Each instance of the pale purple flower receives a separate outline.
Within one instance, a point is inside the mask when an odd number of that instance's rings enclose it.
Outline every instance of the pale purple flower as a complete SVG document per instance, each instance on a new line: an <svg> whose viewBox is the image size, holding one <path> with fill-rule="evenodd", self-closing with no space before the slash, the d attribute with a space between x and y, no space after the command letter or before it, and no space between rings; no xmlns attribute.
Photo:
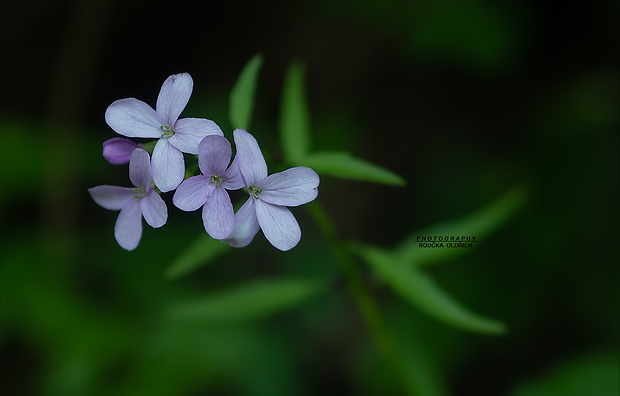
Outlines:
<svg viewBox="0 0 620 396"><path fill-rule="evenodd" d="M117 241L121 247L127 250L132 250L136 248L140 240L142 232L142 216L152 228L159 228L167 222L167 207L157 191L153 187L151 175L151 167L149 154L141 149L137 149L132 152L129 164L129 177L135 187L127 188L105 185L92 188L88 190L95 202L106 209L113 210L121 210L115 225L114 234Z"/></svg>
<svg viewBox="0 0 620 396"><path fill-rule="evenodd" d="M223 136L221 129L211 120L200 118L191 118L177 119L189 101L193 87L193 81L188 72L169 76L163 84L158 97L155 111L144 102L134 98L129 98L117 100L108 107L105 115L106 121L110 127L118 133L127 137L144 138L159 138L154 148L152 162L153 179L157 187L163 192L171 191L179 185L183 179L185 171L183 153L197 154L200 141L206 136L211 135Z"/></svg>
<svg viewBox="0 0 620 396"><path fill-rule="evenodd" d="M297 245L301 237L301 230L296 220L288 207L298 206L314 200L318 196L319 175L311 169L306 167L297 167L267 176L267 166L258 144L254 137L242 129L238 129L233 132L237 150L234 163L238 166L245 185L245 189L251 196L235 215L235 226L229 237L224 240L234 247L243 247L250 243L260 228L265 236L273 246L283 251L287 251Z"/></svg>
<svg viewBox="0 0 620 396"><path fill-rule="evenodd" d="M232 153L230 144L226 138L219 136L207 136L200 143L198 147L198 162L202 175L194 176L185 180L177 187L173 199L174 204L179 208L185 211L193 211L203 206L202 216L205 229L208 234L215 239L224 239L232 232L235 223L233 206L226 190L234 190L242 188L244 184L236 164L227 169L230 162Z"/></svg>
<svg viewBox="0 0 620 396"><path fill-rule="evenodd" d="M113 138L103 142L103 156L111 165L120 165L129 163L132 152L136 149L140 147L138 144L128 139L120 138Z"/></svg>

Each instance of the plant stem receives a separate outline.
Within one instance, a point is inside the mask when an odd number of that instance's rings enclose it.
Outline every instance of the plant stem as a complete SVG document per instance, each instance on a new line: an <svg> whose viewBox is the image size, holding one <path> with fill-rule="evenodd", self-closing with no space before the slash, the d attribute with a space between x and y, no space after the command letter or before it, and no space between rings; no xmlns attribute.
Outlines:
<svg viewBox="0 0 620 396"><path fill-rule="evenodd" d="M390 332L383 319L378 305L366 286L352 256L342 241L338 238L335 226L321 205L316 200L306 205L306 207L328 242L340 264L349 289L352 294L366 324L369 328L373 339L379 351L392 365L403 381L404 388L411 394L412 388L411 380L407 374L402 357L398 351L397 344Z"/></svg>

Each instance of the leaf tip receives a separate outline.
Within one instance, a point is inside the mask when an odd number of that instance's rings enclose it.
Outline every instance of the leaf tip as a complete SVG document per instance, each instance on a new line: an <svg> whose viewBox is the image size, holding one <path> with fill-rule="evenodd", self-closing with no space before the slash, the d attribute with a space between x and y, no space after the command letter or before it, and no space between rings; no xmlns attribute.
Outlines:
<svg viewBox="0 0 620 396"><path fill-rule="evenodd" d="M485 331L483 332L489 335L494 335L501 336L506 335L509 331L509 329L507 325L501 322L494 321L489 323Z"/></svg>

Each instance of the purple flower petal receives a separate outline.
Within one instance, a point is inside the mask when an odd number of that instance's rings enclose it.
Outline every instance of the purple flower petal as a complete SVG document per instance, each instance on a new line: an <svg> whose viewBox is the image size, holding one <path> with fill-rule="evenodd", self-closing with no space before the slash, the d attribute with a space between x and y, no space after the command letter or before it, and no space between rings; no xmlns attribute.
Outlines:
<svg viewBox="0 0 620 396"><path fill-rule="evenodd" d="M168 216L166 204L158 193L152 190L144 196L140 201L140 207L142 215L147 223L154 228L159 228L165 224Z"/></svg>
<svg viewBox="0 0 620 396"><path fill-rule="evenodd" d="M251 196L237 212L234 217L235 223L233 231L225 240L228 243L233 247L243 247L248 245L253 239L260 228L257 217L256 217L254 200Z"/></svg>
<svg viewBox="0 0 620 396"><path fill-rule="evenodd" d="M256 215L261 228L265 236L273 246L280 250L285 251L289 250L297 245L301 237L301 230L295 218L288 208L274 205L264 202L260 199L255 201Z"/></svg>
<svg viewBox="0 0 620 396"><path fill-rule="evenodd" d="M194 211L201 207L212 194L216 187L216 183L212 183L209 176L199 175L184 180L177 188L173 197L173 204L183 211Z"/></svg>
<svg viewBox="0 0 620 396"><path fill-rule="evenodd" d="M132 188L127 188L105 185L98 186L88 189L91 196L96 203L106 209L113 210L120 210L126 204L128 200L132 199L135 194Z"/></svg>
<svg viewBox="0 0 620 396"><path fill-rule="evenodd" d="M202 118L184 118L177 121L174 126L175 134L169 139L170 143L179 149L180 151L194 155L198 153L198 146L200 142L204 137L212 135L223 136L223 133L217 124L210 120Z"/></svg>
<svg viewBox="0 0 620 396"><path fill-rule="evenodd" d="M318 196L319 175L313 170L306 167L296 167L269 176L255 185L263 190L260 193L260 199L268 203L283 206L298 206L314 200Z"/></svg>
<svg viewBox="0 0 620 396"><path fill-rule="evenodd" d="M233 230L235 225L235 220L233 206L229 196L225 189L220 187L221 188L216 188L212 195L207 200L203 208L202 216L205 229L210 236L215 239L223 239L229 236Z"/></svg>
<svg viewBox="0 0 620 396"><path fill-rule="evenodd" d="M128 98L115 101L106 109L105 118L106 122L115 132L128 137L155 138L159 138L163 132L160 127L165 124L161 117L147 104L135 98Z"/></svg>
<svg viewBox="0 0 620 396"><path fill-rule="evenodd" d="M120 246L125 249L130 251L136 248L140 240L142 231L142 219L139 199L130 199L122 208L116 222L114 231L115 237Z"/></svg>
<svg viewBox="0 0 620 396"><path fill-rule="evenodd" d="M113 138L108 140L103 143L103 156L110 164L115 165L120 165L128 163L130 161L131 153L137 148L139 148L139 145L130 140L122 138Z"/></svg>
<svg viewBox="0 0 620 396"><path fill-rule="evenodd" d="M243 178L247 186L252 186L257 182L267 177L267 166L258 144L255 138L243 129L237 129L233 132L237 150L236 158L238 161L239 168Z"/></svg>
<svg viewBox="0 0 620 396"><path fill-rule="evenodd" d="M131 182L137 187L143 187L147 190L152 184L150 158L148 153L142 149L137 149L132 152L129 167L129 174Z"/></svg>
<svg viewBox="0 0 620 396"><path fill-rule="evenodd" d="M198 161L200 169L204 175L210 175L214 173L221 177L224 174L228 165L229 165L232 154L231 146L226 138L219 136L206 136L200 143L198 149Z"/></svg>
<svg viewBox="0 0 620 396"><path fill-rule="evenodd" d="M176 188L183 180L185 169L183 154L169 143L167 139L163 138L157 142L154 149L151 166L152 166L152 176L156 186L163 192L167 192Z"/></svg>
<svg viewBox="0 0 620 396"><path fill-rule="evenodd" d="M172 128L183 110L187 104L191 95L193 88L193 81L191 77L188 73L183 73L169 76L163 84L157 99L156 110L166 123L166 125Z"/></svg>
<svg viewBox="0 0 620 396"><path fill-rule="evenodd" d="M230 166L224 173L222 176L223 180L222 181L221 186L228 190L237 190L242 188L246 186L244 180L242 176L239 168L237 159L235 158Z"/></svg>

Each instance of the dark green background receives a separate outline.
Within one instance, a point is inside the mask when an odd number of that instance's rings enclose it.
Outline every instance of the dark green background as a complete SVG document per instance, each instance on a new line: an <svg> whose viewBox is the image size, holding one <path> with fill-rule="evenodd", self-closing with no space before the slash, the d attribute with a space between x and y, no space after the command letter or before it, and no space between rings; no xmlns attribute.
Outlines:
<svg viewBox="0 0 620 396"><path fill-rule="evenodd" d="M297 58L306 64L314 149L344 150L399 173L409 184L400 188L322 177L319 198L343 236L390 248L407 235L432 224L458 217L484 206L518 183L527 187L529 201L499 232L483 241L468 254L428 271L450 294L472 310L507 323L510 330L505 336L483 337L445 327L405 304L379 283L372 287L405 353L422 356L439 395L601 395L617 393L618 277L618 2L608 1L580 2L493 1L348 1L209 1L201 2L135 1L36 1L2 6L0 215L1 239L0 393L10 395L395 395L402 390L377 353L346 289L338 284L330 292L288 312L245 326L170 323L162 318L163 307L175 298L225 289L257 278L287 276L338 277L339 268L303 207L293 210L303 230L302 242L288 254L277 251L259 234L249 247L229 253L187 277L170 282L162 276L169 263L203 230L199 213L181 213L166 195L170 217L163 229L145 228L138 250L125 253L112 237L116 214L97 207L85 190L99 184L129 186L126 168L108 165L101 156L101 142L117 135L104 122L105 108L116 99L134 96L154 106L162 81L172 73L190 72L196 87L184 115L211 118L231 137L227 97L243 65L257 52L264 55L252 128L274 171L280 168L277 120L282 81L289 62Z"/></svg>

